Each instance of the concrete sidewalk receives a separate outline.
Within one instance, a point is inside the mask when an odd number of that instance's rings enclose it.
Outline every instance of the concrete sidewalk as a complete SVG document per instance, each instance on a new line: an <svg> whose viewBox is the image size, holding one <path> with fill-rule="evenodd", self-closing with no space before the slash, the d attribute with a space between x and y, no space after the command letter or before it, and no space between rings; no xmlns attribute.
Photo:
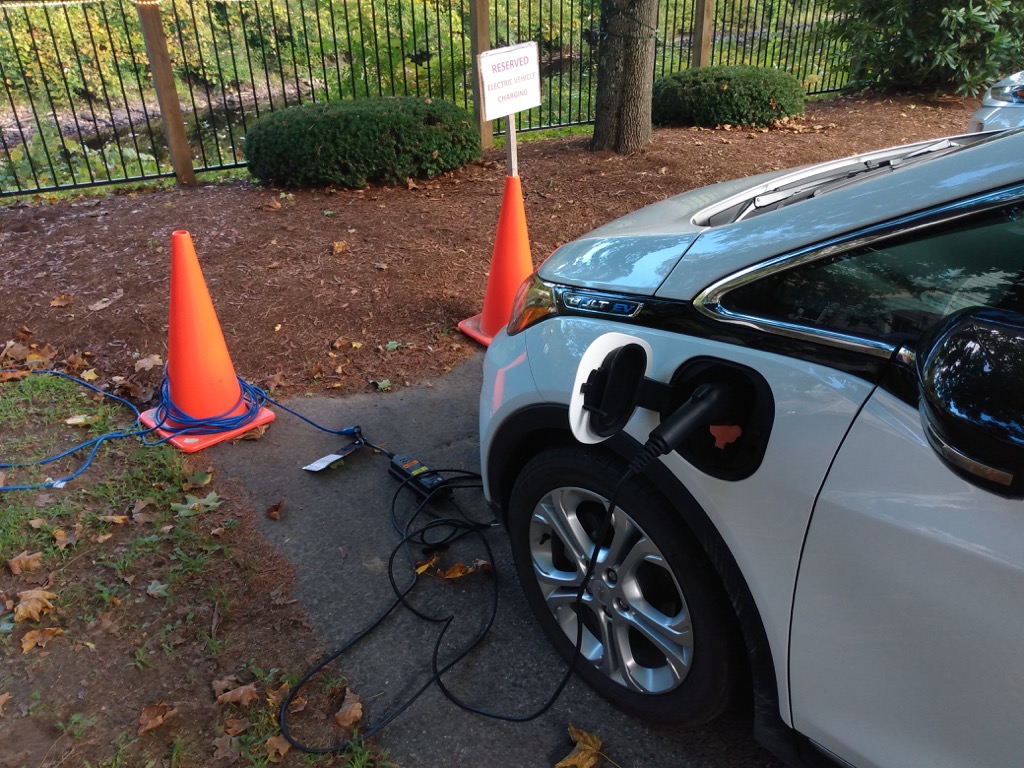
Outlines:
<svg viewBox="0 0 1024 768"><path fill-rule="evenodd" d="M305 472L301 467L343 446L349 439L325 434L287 413L280 413L263 439L213 447L206 452L225 473L245 487L257 512L283 500L282 519L276 522L257 514L263 534L297 567L296 592L327 648L336 648L375 619L393 600L386 564L401 538L392 523L392 500L400 484L388 474L386 457L363 448L346 459L343 466L318 473ZM601 735L605 753L620 766L761 768L780 765L751 740L749 720L739 715L725 717L710 727L689 730L657 728L623 715L575 679L544 716L526 723L506 722L463 711L432 686L376 739L405 768L477 768L481 766L552 766L572 750L567 723ZM286 404L330 429L360 424L367 439L395 453L412 453L432 468L478 471L477 410L482 354L441 380L396 392L337 398L304 398ZM504 532L496 527L484 535L492 551L498 590L497 619L482 643L444 679L457 696L479 709L516 715L533 712L552 694L566 667L549 646L520 593ZM400 609L337 664L364 701L364 723L374 723L429 679L431 657L440 627ZM411 597L416 607L435 616L457 615L442 644L442 659L452 658L487 622L490 587L486 577L477 574L451 582L429 579ZM478 489L457 491L457 508L472 520L488 520L491 516ZM469 538L444 555L444 564L492 557L482 542ZM395 505L402 526L416 507L412 494L403 492ZM412 580L407 558L399 553L399 579ZM445 517L458 514L450 504L436 510Z"/></svg>

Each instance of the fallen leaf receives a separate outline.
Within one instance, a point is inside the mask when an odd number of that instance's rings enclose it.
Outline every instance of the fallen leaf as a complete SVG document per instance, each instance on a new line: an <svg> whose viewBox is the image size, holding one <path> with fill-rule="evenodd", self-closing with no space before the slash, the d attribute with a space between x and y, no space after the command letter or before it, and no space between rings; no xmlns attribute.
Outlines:
<svg viewBox="0 0 1024 768"><path fill-rule="evenodd" d="M52 535L58 548L63 551L69 546L75 546L82 531L82 523L77 523L72 531L68 532L63 529L59 528L53 531Z"/></svg>
<svg viewBox="0 0 1024 768"><path fill-rule="evenodd" d="M280 332L282 329L282 324L279 323L275 325L274 330L276 332Z"/></svg>
<svg viewBox="0 0 1024 768"><path fill-rule="evenodd" d="M29 572L37 570L41 567L42 552L32 553L31 555L27 550L8 560L7 564L13 575L17 576L24 572Z"/></svg>
<svg viewBox="0 0 1024 768"><path fill-rule="evenodd" d="M339 727L346 730L350 729L362 719L362 705L359 696L350 689L346 691L341 707L335 715L334 718Z"/></svg>
<svg viewBox="0 0 1024 768"><path fill-rule="evenodd" d="M443 579L452 579L459 578L472 573L474 569L467 568L463 562L459 561L447 569L438 571L436 575Z"/></svg>
<svg viewBox="0 0 1024 768"><path fill-rule="evenodd" d="M65 420L65 424L72 426L87 426L97 421L99 417L95 415L76 415Z"/></svg>
<svg viewBox="0 0 1024 768"><path fill-rule="evenodd" d="M246 718L230 718L225 721L225 731L230 736L236 736L247 730L251 725L250 721Z"/></svg>
<svg viewBox="0 0 1024 768"><path fill-rule="evenodd" d="M28 620L39 621L41 616L53 610L53 606L50 600L57 598L56 594L40 588L21 592L18 593L19 602L15 605L15 622Z"/></svg>
<svg viewBox="0 0 1024 768"><path fill-rule="evenodd" d="M215 510L222 504L216 492L211 491L207 496L201 499L190 494L186 495L185 504L172 503L170 506L173 511L177 512L177 517L190 517L205 512Z"/></svg>
<svg viewBox="0 0 1024 768"><path fill-rule="evenodd" d="M89 369L82 373L81 376L82 379L88 382L94 381L98 379L98 375L95 369Z"/></svg>
<svg viewBox="0 0 1024 768"><path fill-rule="evenodd" d="M362 342L354 341L351 343L351 347L355 349L359 349L363 347L364 345Z"/></svg>
<svg viewBox="0 0 1024 768"><path fill-rule="evenodd" d="M373 380L370 382L377 387L377 391L385 392L390 390L392 386L392 383L390 379L385 378L380 380Z"/></svg>
<svg viewBox="0 0 1024 768"><path fill-rule="evenodd" d="M235 438L231 441L233 444L244 440L259 440L263 438L270 426L270 424L263 424L245 432L240 436Z"/></svg>
<svg viewBox="0 0 1024 768"><path fill-rule="evenodd" d="M240 738L225 734L212 742L215 747L215 751L213 756L215 760L226 760L230 763L236 762L241 755L242 745Z"/></svg>
<svg viewBox="0 0 1024 768"><path fill-rule="evenodd" d="M279 200L275 199L271 199L268 203L264 205L263 210L272 212L281 210L282 206Z"/></svg>
<svg viewBox="0 0 1024 768"><path fill-rule="evenodd" d="M232 675L225 678L212 681L211 685L214 695L218 697L226 692L231 690L236 687L239 681L236 676Z"/></svg>
<svg viewBox="0 0 1024 768"><path fill-rule="evenodd" d="M88 309L93 312L102 310L110 306L115 301L122 297L124 293L122 289L119 288L112 296L104 298L88 306Z"/></svg>
<svg viewBox="0 0 1024 768"><path fill-rule="evenodd" d="M259 699L259 695L256 688L255 684L247 684L222 693L216 698L216 703L221 704L235 703L243 707L248 706Z"/></svg>
<svg viewBox="0 0 1024 768"><path fill-rule="evenodd" d="M265 744L270 761L275 763L280 762L290 749L291 745L287 738L280 734L267 739Z"/></svg>
<svg viewBox="0 0 1024 768"><path fill-rule="evenodd" d="M58 296L50 300L50 307L62 307L71 306L74 302L74 296L70 296L65 293L63 293Z"/></svg>
<svg viewBox="0 0 1024 768"><path fill-rule="evenodd" d="M4 693L0 695L0 717L4 716L3 715L3 709L6 704L13 698L11 693Z"/></svg>
<svg viewBox="0 0 1024 768"><path fill-rule="evenodd" d="M103 515L98 518L100 521L107 522L117 525L121 525L129 521L129 517L126 515Z"/></svg>
<svg viewBox="0 0 1024 768"><path fill-rule="evenodd" d="M283 499L266 509L266 517L272 520L279 521L281 518L281 513L284 503Z"/></svg>
<svg viewBox="0 0 1024 768"><path fill-rule="evenodd" d="M148 511L144 511L156 503L152 497L150 497L136 501L131 512L131 516L134 522L139 523L150 523L155 521L158 516L158 512L154 509Z"/></svg>
<svg viewBox="0 0 1024 768"><path fill-rule="evenodd" d="M345 241L334 241L332 247L333 255L338 256L345 252L347 248L347 245Z"/></svg>
<svg viewBox="0 0 1024 768"><path fill-rule="evenodd" d="M108 533L106 534L98 534L92 538L93 543L101 544L113 538L113 534Z"/></svg>
<svg viewBox="0 0 1024 768"><path fill-rule="evenodd" d="M213 476L212 472L208 472L201 470L196 470L191 476L187 477L182 486L182 490L187 491L198 488L204 487L212 481Z"/></svg>
<svg viewBox="0 0 1024 768"><path fill-rule="evenodd" d="M35 518L28 521L28 525L33 529L38 530L44 526L47 522L42 518Z"/></svg>
<svg viewBox="0 0 1024 768"><path fill-rule="evenodd" d="M161 583L156 580L152 580L147 587L146 592L150 597L169 597L168 589L168 585Z"/></svg>
<svg viewBox="0 0 1024 768"><path fill-rule="evenodd" d="M415 572L420 575L424 574L428 570L436 565L440 559L440 555L434 554L431 558L426 561L417 562L415 565Z"/></svg>
<svg viewBox="0 0 1024 768"><path fill-rule="evenodd" d="M162 725L177 713L177 709L171 707L163 702L157 704L145 707L139 717L139 728L138 735L140 736L153 730Z"/></svg>
<svg viewBox="0 0 1024 768"><path fill-rule="evenodd" d="M163 367L163 362L162 357L158 354L150 354L136 362L134 367L136 372L143 371L143 370L147 371L151 370L155 367Z"/></svg>
<svg viewBox="0 0 1024 768"><path fill-rule="evenodd" d="M569 735L576 745L573 751L556 765L555 768L593 768L597 763L601 755L600 751L602 744L601 740L597 735L576 728L569 722L568 729Z"/></svg>
<svg viewBox="0 0 1024 768"><path fill-rule="evenodd" d="M42 629L28 631L22 638L22 652L27 653L35 647L45 648L49 641L58 635L63 634L64 630L59 628L46 628Z"/></svg>

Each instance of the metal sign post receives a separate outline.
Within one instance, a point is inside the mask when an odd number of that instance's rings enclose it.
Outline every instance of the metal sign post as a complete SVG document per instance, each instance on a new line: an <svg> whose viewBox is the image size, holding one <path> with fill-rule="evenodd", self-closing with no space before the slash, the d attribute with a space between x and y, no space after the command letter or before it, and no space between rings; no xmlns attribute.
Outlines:
<svg viewBox="0 0 1024 768"><path fill-rule="evenodd" d="M535 41L488 51L477 55L480 83L480 91L483 95L483 107L484 119L488 121L503 117L507 117L507 163L510 176L518 176L518 166L515 124L515 114L541 105L541 96L538 47Z"/></svg>

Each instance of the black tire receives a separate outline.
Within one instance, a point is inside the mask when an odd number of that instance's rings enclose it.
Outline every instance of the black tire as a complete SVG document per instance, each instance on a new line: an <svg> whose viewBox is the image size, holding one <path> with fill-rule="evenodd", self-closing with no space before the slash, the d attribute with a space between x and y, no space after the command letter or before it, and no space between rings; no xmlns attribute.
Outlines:
<svg viewBox="0 0 1024 768"><path fill-rule="evenodd" d="M624 711L657 722L694 725L710 721L727 707L742 669L737 623L712 565L676 511L644 476L632 477L618 492L611 532L598 553L598 563L584 599L584 638L576 672L596 691ZM627 467L615 457L592 446L558 446L543 451L528 462L517 479L510 499L508 529L518 576L531 607L551 642L568 661L574 656L578 625L575 598L610 496ZM585 549L586 557L571 554Z"/></svg>

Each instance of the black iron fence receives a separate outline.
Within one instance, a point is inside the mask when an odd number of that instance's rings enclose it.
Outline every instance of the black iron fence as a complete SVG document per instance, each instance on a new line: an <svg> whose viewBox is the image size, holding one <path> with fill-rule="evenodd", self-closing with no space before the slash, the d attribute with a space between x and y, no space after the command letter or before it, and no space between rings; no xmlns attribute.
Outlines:
<svg viewBox="0 0 1024 768"><path fill-rule="evenodd" d="M600 43L599 0L164 0L80 0L0 2L0 196L174 176L174 141L168 142L163 119L180 108L182 134L195 171L226 169L244 165L243 138L250 122L264 112L308 102L401 95L432 96L473 109L473 33L480 49L536 40L541 54L542 106L516 116L519 131L592 122L596 84L596 51ZM843 51L828 36L825 0L715 0L713 32L702 57L714 64L746 63L786 70L801 78L809 95L837 90L845 83ZM696 64L694 20L711 0L662 0L658 18L656 77ZM167 86L159 98L154 83L159 55L169 62Z"/></svg>

